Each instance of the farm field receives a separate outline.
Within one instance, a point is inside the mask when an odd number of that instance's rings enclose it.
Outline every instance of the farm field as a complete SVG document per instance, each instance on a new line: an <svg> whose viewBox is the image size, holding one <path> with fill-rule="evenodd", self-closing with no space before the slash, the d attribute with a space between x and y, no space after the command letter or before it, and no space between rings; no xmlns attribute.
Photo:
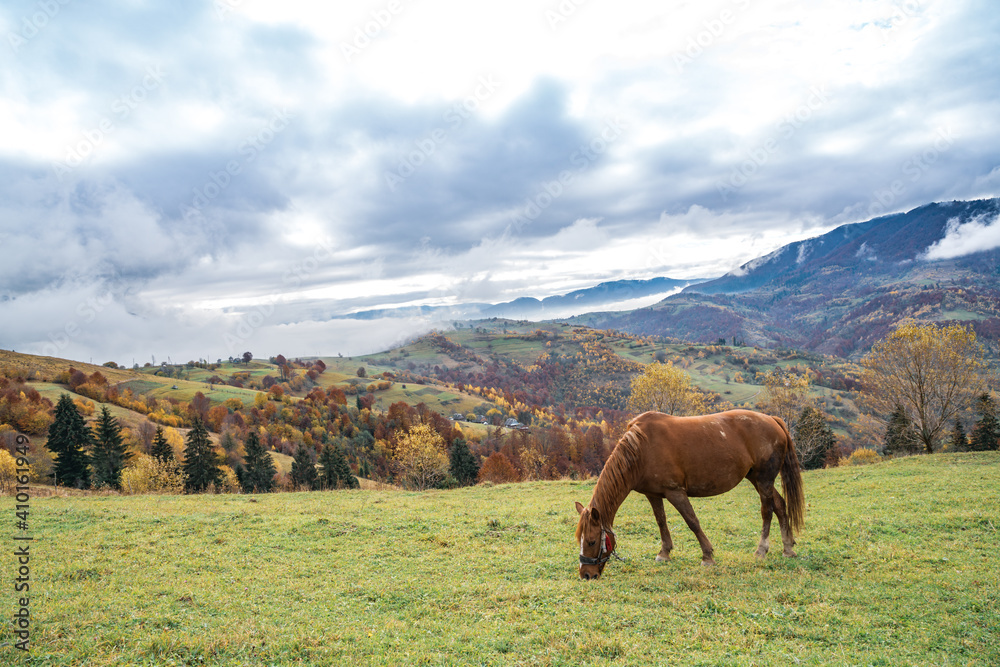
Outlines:
<svg viewBox="0 0 1000 667"><path fill-rule="evenodd" d="M12 649L9 622L0 641L0 665L401 665L405 664L568 665L994 665L1000 663L1000 534L1000 454L981 453L916 456L872 465L805 472L806 527L798 539L798 559L785 559L775 550L761 563L752 556L760 530L758 497L746 483L727 495L692 501L715 550L718 566L703 569L696 540L672 510L667 511L676 549L671 563L654 563L659 537L646 499L633 494L622 507L615 526L624 563L610 562L601 581L584 583L577 576L573 500L588 501L594 480L541 482L419 493L383 490L248 495L43 497L39 488L32 499L31 653ZM13 591L7 585L1 599L6 617L14 608ZM0 508L13 521L15 499L3 496ZM9 533L4 539L4 572L12 564Z"/></svg>

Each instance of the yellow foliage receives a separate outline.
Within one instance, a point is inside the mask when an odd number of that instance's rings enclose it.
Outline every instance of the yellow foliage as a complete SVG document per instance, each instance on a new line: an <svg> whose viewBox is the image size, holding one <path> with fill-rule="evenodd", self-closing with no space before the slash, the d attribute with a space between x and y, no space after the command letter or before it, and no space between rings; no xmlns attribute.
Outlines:
<svg viewBox="0 0 1000 667"><path fill-rule="evenodd" d="M899 325L889 336L875 344L863 361L862 381L864 388L861 406L885 424L898 405L904 406L914 419L914 424L927 450L931 451L952 420L986 389L987 369L984 350L972 329L958 324L943 327L932 324L921 325L910 320Z"/></svg>
<svg viewBox="0 0 1000 667"><path fill-rule="evenodd" d="M394 465L397 472L408 487L422 490L432 487L448 474L449 462L444 441L438 433L428 425L421 424L412 428L410 432L399 438L394 455Z"/></svg>
<svg viewBox="0 0 1000 667"><path fill-rule="evenodd" d="M631 393L628 400L628 409L633 412L642 412L651 410L679 416L702 414L707 410L704 395L692 385L689 375L675 367L672 363L664 364L655 361L647 366L643 374L633 378L631 384Z"/></svg>
<svg viewBox="0 0 1000 667"><path fill-rule="evenodd" d="M874 450L866 448L861 448L854 451L850 456L839 460L839 466L854 465L866 465L880 462L882 459Z"/></svg>
<svg viewBox="0 0 1000 667"><path fill-rule="evenodd" d="M16 460L6 449L0 449L0 493L6 492L7 490L11 489L16 485L18 474ZM28 465L28 472L23 474L31 475L31 469Z"/></svg>
<svg viewBox="0 0 1000 667"><path fill-rule="evenodd" d="M169 462L163 462L151 456L139 454L132 461L121 473L121 488L123 493L130 495L149 493L161 493L178 494L183 492L184 480L179 464L175 461Z"/></svg>
<svg viewBox="0 0 1000 667"><path fill-rule="evenodd" d="M239 493L241 489L236 475L232 468L226 465L220 466L221 474L221 483L219 487L219 492L224 493Z"/></svg>

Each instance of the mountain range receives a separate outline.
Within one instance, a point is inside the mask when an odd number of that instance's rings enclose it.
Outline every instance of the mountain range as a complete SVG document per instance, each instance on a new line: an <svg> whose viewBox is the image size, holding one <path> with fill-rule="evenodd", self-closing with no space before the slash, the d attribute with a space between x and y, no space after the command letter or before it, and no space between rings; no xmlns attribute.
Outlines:
<svg viewBox="0 0 1000 667"><path fill-rule="evenodd" d="M790 347L845 357L857 357L890 331L897 322L908 317L924 321L969 323L994 355L1000 338L1000 243L1000 199L927 204L912 211L841 226L822 236L789 244L722 277L694 284L650 307L625 312L593 313L573 318L573 322L639 334L656 334L698 342L737 338L753 345Z"/></svg>
<svg viewBox="0 0 1000 667"><path fill-rule="evenodd" d="M524 297L498 304L482 303L468 303L451 306L415 306L367 310L340 317L367 320L388 317L419 317L430 316L440 320L457 319L461 320L495 318L542 320L563 318L590 311L614 309L619 310L635 307L632 301L643 300L650 303L701 281L698 280L679 280L666 277L659 277L646 280L623 280L604 282L592 287L543 298Z"/></svg>
<svg viewBox="0 0 1000 667"><path fill-rule="evenodd" d="M501 304L471 303L449 306L419 306L362 311L341 317L360 319L392 317L429 317L443 321L501 318L521 320L559 320L638 335L658 335L694 342L739 341L764 347L782 346L849 358L862 355L902 319L970 323L991 354L999 356L1000 325L1000 198L933 203L905 212L841 226L821 236L789 244L715 279L679 280L665 277L604 282L594 287L541 299L521 298Z"/></svg>

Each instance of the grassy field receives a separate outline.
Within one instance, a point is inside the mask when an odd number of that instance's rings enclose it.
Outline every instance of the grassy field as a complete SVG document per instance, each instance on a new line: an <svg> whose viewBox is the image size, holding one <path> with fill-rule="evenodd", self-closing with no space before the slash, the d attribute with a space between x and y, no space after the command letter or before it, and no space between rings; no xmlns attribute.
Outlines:
<svg viewBox="0 0 1000 667"><path fill-rule="evenodd" d="M588 501L594 482L551 482L422 493L383 490L254 496L38 497L32 499L31 650L27 655L10 647L10 618L15 609L12 586L4 585L0 665L406 665L413 664L668 665L1000 665L1000 502L1000 454L917 456L875 465L804 473L808 518L793 560L774 552L762 563L752 557L759 530L758 502L747 484L721 497L694 501L703 526L714 543L718 567L703 569L696 541L674 513L667 511L676 546L671 563L655 564L658 537L648 505L641 496L628 498L615 525L625 563L611 562L600 582L577 579L573 500ZM5 579L12 579L11 527L2 548ZM0 506L13 525L14 498L4 497Z"/></svg>

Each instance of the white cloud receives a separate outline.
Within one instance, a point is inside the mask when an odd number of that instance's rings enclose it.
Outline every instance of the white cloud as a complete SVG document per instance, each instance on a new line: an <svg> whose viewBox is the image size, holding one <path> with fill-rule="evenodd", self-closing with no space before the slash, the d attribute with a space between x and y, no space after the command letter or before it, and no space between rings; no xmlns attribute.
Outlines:
<svg viewBox="0 0 1000 667"><path fill-rule="evenodd" d="M922 259L928 260L949 259L1000 247L1000 224L997 224L998 215L991 218L977 217L963 224L956 219L949 220L945 236L928 248Z"/></svg>

